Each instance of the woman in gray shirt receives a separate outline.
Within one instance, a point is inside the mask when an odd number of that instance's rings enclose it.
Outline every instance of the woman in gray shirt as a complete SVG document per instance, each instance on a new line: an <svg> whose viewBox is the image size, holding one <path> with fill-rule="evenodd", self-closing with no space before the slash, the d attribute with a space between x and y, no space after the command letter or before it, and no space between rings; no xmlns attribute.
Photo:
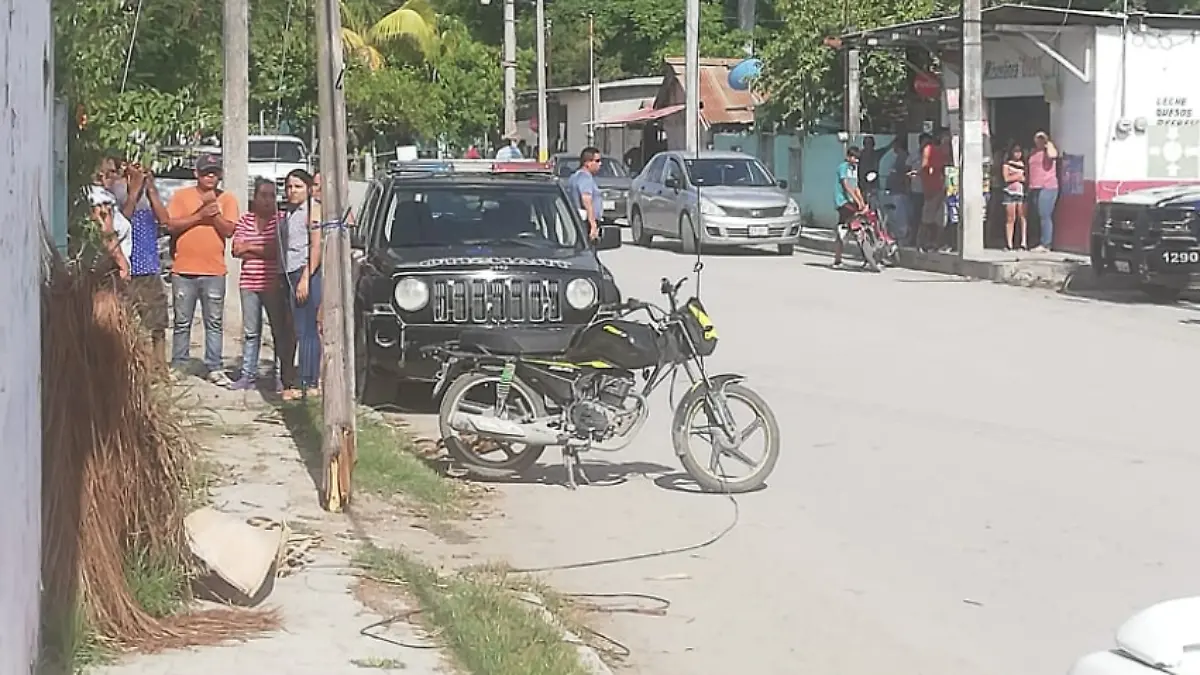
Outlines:
<svg viewBox="0 0 1200 675"><path fill-rule="evenodd" d="M312 396L319 395L319 381L321 361L321 348L318 324L321 299L321 230L313 202L313 177L303 170L298 169L289 173L285 182L286 202L283 221L278 228L283 264L282 269L290 295L298 352L300 385L304 395ZM301 392L289 390L284 392L284 398L290 400L299 397Z"/></svg>

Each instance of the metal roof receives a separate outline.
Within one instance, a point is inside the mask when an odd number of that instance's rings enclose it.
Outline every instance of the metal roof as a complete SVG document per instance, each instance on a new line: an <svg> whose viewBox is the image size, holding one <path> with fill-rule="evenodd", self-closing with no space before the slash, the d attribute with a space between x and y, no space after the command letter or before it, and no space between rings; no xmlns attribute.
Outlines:
<svg viewBox="0 0 1200 675"><path fill-rule="evenodd" d="M602 91L613 89L618 89L640 87L658 87L663 81L663 76L653 76L651 77L637 77L598 83L598 89ZM589 84L580 84L550 88L546 89L547 94L564 93L586 93L589 88ZM529 90L518 93L520 97L537 96L537 90Z"/></svg>
<svg viewBox="0 0 1200 675"><path fill-rule="evenodd" d="M1007 3L984 8L980 16L985 30L990 25L1046 26L1054 27L1085 26L1121 26L1126 20L1152 28L1170 30L1200 30L1200 15L1139 13L1126 14L1113 12L1044 7ZM937 43L960 40L961 34L961 15L948 15L846 33L826 43L839 48L878 48L916 46L929 46Z"/></svg>

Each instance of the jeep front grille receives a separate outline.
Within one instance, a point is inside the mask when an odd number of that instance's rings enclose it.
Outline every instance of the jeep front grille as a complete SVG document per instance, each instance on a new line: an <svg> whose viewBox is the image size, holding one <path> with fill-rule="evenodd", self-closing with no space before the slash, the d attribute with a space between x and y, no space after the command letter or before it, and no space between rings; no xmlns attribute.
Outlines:
<svg viewBox="0 0 1200 675"><path fill-rule="evenodd" d="M432 285L432 318L434 323L541 323L562 321L562 300L559 280L487 279L449 279L435 280Z"/></svg>

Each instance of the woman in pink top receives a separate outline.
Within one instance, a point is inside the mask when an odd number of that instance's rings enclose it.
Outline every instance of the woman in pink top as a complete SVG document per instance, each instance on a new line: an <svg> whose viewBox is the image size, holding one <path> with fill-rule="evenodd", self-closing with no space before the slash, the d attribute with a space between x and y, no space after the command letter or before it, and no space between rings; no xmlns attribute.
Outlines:
<svg viewBox="0 0 1200 675"><path fill-rule="evenodd" d="M1053 214L1059 192L1057 170L1059 151L1044 131L1038 131L1034 138L1035 150L1030 154L1028 163L1029 173L1030 200L1036 207L1040 224L1040 244L1034 251L1048 251L1052 248L1054 231Z"/></svg>

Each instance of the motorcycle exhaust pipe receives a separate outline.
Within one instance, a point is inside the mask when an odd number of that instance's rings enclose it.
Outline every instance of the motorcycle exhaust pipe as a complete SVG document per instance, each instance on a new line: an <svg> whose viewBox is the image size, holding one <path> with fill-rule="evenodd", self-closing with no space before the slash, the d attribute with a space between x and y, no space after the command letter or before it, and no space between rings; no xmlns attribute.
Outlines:
<svg viewBox="0 0 1200 675"><path fill-rule="evenodd" d="M507 420L475 414L459 412L452 415L449 421L449 426L459 432L475 434L488 438L506 441L513 441L535 446L553 446L566 444L569 435L539 423L522 424Z"/></svg>

